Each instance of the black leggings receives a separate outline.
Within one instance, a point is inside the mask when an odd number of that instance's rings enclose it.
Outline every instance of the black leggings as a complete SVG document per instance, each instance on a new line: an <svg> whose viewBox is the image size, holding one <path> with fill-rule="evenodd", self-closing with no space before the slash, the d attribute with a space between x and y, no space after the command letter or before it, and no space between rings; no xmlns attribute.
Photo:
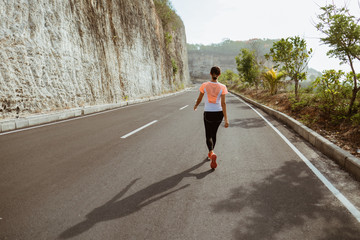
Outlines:
<svg viewBox="0 0 360 240"><path fill-rule="evenodd" d="M210 151L212 151L214 149L216 142L216 136L218 128L222 121L223 117L223 112L221 111L217 112L204 112L204 121L206 137L206 143L209 150Z"/></svg>

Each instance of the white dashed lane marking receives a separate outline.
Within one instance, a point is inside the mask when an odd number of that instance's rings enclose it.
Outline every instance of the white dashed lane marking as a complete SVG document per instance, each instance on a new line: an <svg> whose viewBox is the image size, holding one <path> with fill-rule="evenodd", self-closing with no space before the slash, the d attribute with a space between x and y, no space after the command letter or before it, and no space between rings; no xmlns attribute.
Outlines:
<svg viewBox="0 0 360 240"><path fill-rule="evenodd" d="M187 105L179 109L180 111L184 109L190 105Z"/></svg>
<svg viewBox="0 0 360 240"><path fill-rule="evenodd" d="M151 122L131 132L121 137L123 139L124 139L136 133L149 126L159 121L157 120L155 120Z"/></svg>

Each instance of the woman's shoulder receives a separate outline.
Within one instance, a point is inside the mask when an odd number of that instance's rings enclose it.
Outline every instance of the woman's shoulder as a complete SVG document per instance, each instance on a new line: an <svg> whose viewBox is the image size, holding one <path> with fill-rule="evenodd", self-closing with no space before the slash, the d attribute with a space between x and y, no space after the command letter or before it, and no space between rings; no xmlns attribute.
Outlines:
<svg viewBox="0 0 360 240"><path fill-rule="evenodd" d="M201 88L204 88L211 82L207 81L209 82L204 82L201 84Z"/></svg>
<svg viewBox="0 0 360 240"><path fill-rule="evenodd" d="M221 83L219 83L222 90L222 95L229 93L228 92L226 85L225 85Z"/></svg>
<svg viewBox="0 0 360 240"><path fill-rule="evenodd" d="M204 90L207 85L209 82L206 82L202 83L199 89L203 94L204 92Z"/></svg>
<svg viewBox="0 0 360 240"><path fill-rule="evenodd" d="M223 88L227 88L226 85L223 84L219 82L219 85Z"/></svg>

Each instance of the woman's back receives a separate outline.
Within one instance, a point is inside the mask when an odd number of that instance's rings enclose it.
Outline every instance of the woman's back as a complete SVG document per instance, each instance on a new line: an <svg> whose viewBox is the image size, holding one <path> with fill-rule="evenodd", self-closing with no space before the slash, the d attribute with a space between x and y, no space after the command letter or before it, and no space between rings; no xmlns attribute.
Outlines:
<svg viewBox="0 0 360 240"><path fill-rule="evenodd" d="M200 92L204 93L205 99L205 106L204 111L208 111L212 112L217 111L222 111L221 102L221 95L224 95L228 93L226 86L218 82L210 82L210 81L202 84L200 88Z"/></svg>

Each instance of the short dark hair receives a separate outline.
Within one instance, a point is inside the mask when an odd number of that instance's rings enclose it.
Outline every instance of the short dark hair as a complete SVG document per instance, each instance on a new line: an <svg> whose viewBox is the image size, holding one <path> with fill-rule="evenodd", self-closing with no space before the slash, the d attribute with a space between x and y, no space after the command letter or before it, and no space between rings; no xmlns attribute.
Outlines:
<svg viewBox="0 0 360 240"><path fill-rule="evenodd" d="M216 80L221 73L221 69L217 66L215 66L211 68L210 74L212 75L212 79L215 80Z"/></svg>

